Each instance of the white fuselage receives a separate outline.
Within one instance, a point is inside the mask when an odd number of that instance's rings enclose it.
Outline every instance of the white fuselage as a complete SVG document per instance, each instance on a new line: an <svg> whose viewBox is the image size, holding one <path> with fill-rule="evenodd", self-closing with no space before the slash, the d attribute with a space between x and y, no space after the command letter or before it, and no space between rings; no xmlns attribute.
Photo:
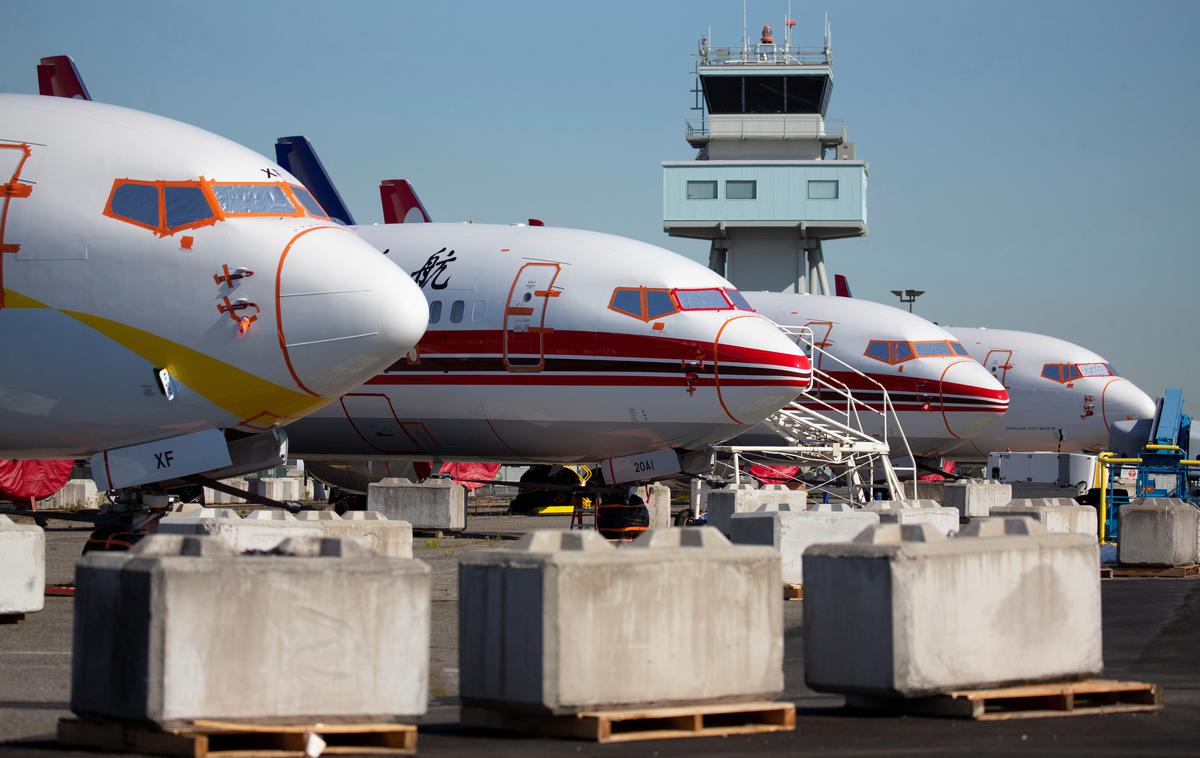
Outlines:
<svg viewBox="0 0 1200 758"><path fill-rule="evenodd" d="M1153 418L1156 403L1132 382L1117 375L1102 356L1075 344L1045 335L1017 331L983 328L946 327L991 374L1004 384L1010 395L1010 407L1004 418L949 455L952 459L985 460L990 452L1017 451L1099 452L1108 444L1110 425L1118 420Z"/></svg>
<svg viewBox="0 0 1200 758"><path fill-rule="evenodd" d="M347 228L300 207L298 182L268 159L206 131L150 114L92 102L52 97L0 95L0 185L0 296L0 458L68 458L209 429L227 429L250 433L272 428L316 410L390 364L421 337L427 316L424 299L412 282ZM174 397L161 390L157 370L167 369Z"/></svg>
<svg viewBox="0 0 1200 758"><path fill-rule="evenodd" d="M357 227L358 233L419 284L430 302L430 328L415 351L333 405L287 428L293 455L311 459L418 458L544 462L588 462L663 449L700 450L752 426L788 402L808 383L808 362L802 352L766 318L734 307L721 293L733 286L710 270L662 248L605 234L558 228L467 224L395 224ZM719 309L679 309L678 297L691 307L711 302Z"/></svg>
<svg viewBox="0 0 1200 758"><path fill-rule="evenodd" d="M745 296L758 312L786 327L810 329L814 343L829 355L815 354L814 367L853 390L854 397L880 410L885 389L911 451L918 456L935 456L954 448L993 426L1010 405L1005 389L962 349L953 347L956 339L941 327L905 311L867 300L815 295L766 292L744 292ZM877 437L883 433L883 417L875 413L859 413L864 430ZM768 429L761 428L753 436L742 437L744 444L769 443ZM890 421L887 440L895 453L906 452ZM818 411L829 413L818 398L802 398L798 401ZM822 399L836 406L840 402L834 395Z"/></svg>

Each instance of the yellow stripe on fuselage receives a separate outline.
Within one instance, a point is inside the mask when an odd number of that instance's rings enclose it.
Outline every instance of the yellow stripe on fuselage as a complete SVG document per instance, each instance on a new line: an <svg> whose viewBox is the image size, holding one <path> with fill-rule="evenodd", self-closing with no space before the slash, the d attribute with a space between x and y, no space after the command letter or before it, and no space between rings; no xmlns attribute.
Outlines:
<svg viewBox="0 0 1200 758"><path fill-rule="evenodd" d="M327 398L296 392L200 352L138 328L92 314L54 308L111 339L155 366L167 368L173 377L209 401L241 420L253 419L265 413L284 422L304 416L328 402ZM5 289L5 308L51 308L45 304L14 291Z"/></svg>

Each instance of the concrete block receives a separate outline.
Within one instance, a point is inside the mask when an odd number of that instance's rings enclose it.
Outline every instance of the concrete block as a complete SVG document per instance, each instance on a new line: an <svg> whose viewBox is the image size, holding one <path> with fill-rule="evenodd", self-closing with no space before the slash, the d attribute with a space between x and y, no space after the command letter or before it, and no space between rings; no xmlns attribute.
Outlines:
<svg viewBox="0 0 1200 758"><path fill-rule="evenodd" d="M1005 505L1013 498L1011 485L992 481L966 480L953 482L947 482L943 488L942 506L955 508L959 511L960 519L988 516L993 507Z"/></svg>
<svg viewBox="0 0 1200 758"><path fill-rule="evenodd" d="M921 524L932 524L944 535L955 533L959 530L960 522L958 509L940 505L933 499L917 499L919 500L875 501L866 504L863 509L877 513L881 524L893 523L902 525Z"/></svg>
<svg viewBox="0 0 1200 758"><path fill-rule="evenodd" d="M243 504L247 502L244 498L205 487L203 490L203 495L204 503L209 506L220 505ZM243 478L230 478L221 480L221 482L246 491L251 490L247 480Z"/></svg>
<svg viewBox="0 0 1200 758"><path fill-rule="evenodd" d="M781 552L783 582L789 584L803 584L803 552L809 545L850 541L865 529L880 523L878 513L853 508L845 504L812 504L801 510L785 504L764 504L754 512L733 514L731 521L732 542L736 544L751 544L772 546Z"/></svg>
<svg viewBox="0 0 1200 758"><path fill-rule="evenodd" d="M1118 563L1129 565L1179 566L1197 562L1200 512L1193 506L1179 499L1155 498L1119 507Z"/></svg>
<svg viewBox="0 0 1200 758"><path fill-rule="evenodd" d="M168 725L195 719L262 720L369 720L419 715L426 711L431 600L429 567L421 561L379 557L354 542L329 539L291 539L269 555L236 555L227 545L210 537L148 536L127 553L92 553L77 565L72 668L71 709L77 713Z"/></svg>
<svg viewBox="0 0 1200 758"><path fill-rule="evenodd" d="M447 479L432 479L420 484L415 484L405 479L384 479L380 482L368 484L367 510L381 513L390 519L410 522L413 529L460 531L466 529L465 488Z"/></svg>
<svg viewBox="0 0 1200 758"><path fill-rule="evenodd" d="M1097 541L1080 535L1047 533L1036 521L1020 518L968 524L958 536L945 538L933 524L884 524L864 531L853 543L811 546L805 553L805 673L807 685L814 690L884 696L916 697L952 690L1095 676L1102 672L1099 560Z"/></svg>
<svg viewBox="0 0 1200 758"><path fill-rule="evenodd" d="M1035 498L1013 500L1006 504L991 508L991 515L999 517L1027 516L1041 522L1050 533L1069 533L1087 535L1094 538L1098 536L1098 521L1096 509L1091 506L1083 506L1071 498Z"/></svg>
<svg viewBox="0 0 1200 758"><path fill-rule="evenodd" d="M98 492L94 481L90 479L71 479L56 493L45 500L41 501L39 507L44 507L56 509L92 509L99 508L105 498L102 494Z"/></svg>
<svg viewBox="0 0 1200 758"><path fill-rule="evenodd" d="M319 525L299 521L289 513L279 510L259 510L251 512L246 518L239 518L233 509L219 508L203 508L180 515L171 515L158 520L157 530L159 534L186 536L211 536L219 538L238 552L254 551L263 552L276 548L283 540L293 537L321 537L324 533Z"/></svg>
<svg viewBox="0 0 1200 758"><path fill-rule="evenodd" d="M36 612L43 609L45 586L45 538L43 529L35 525L18 524L8 517L0 514L0 614L16 614Z"/></svg>
<svg viewBox="0 0 1200 758"><path fill-rule="evenodd" d="M368 511L351 511L342 516L333 511L302 511L296 515L300 521L318 524L326 537L359 539L371 550L383 556L397 558L412 558L413 537L411 524L403 521L389 520L384 514Z"/></svg>
<svg viewBox="0 0 1200 758"><path fill-rule="evenodd" d="M303 493L303 480L296 478L280 478L262 478L249 481L249 489L253 494L282 502L301 501Z"/></svg>
<svg viewBox="0 0 1200 758"><path fill-rule="evenodd" d="M672 523L671 508L671 491L669 487L660 483L652 483L644 488L646 493L643 497L649 514L649 529L662 529L670 527Z"/></svg>
<svg viewBox="0 0 1200 758"><path fill-rule="evenodd" d="M783 485L767 485L758 489L750 484L729 485L724 489L708 490L707 501L708 525L716 528L728 537L731 533L731 519L734 513L754 512L762 505L788 503L798 510L803 509L806 504L807 493L803 490L791 490Z"/></svg>
<svg viewBox="0 0 1200 758"><path fill-rule="evenodd" d="M591 708L767 698L782 692L782 601L779 554L770 548L733 546L712 527L652 530L618 550L594 532L539 530L526 535L514 548L476 551L462 556L459 572L460 696L463 704L542 713L572 713ZM689 648L681 659L677 643Z"/></svg>

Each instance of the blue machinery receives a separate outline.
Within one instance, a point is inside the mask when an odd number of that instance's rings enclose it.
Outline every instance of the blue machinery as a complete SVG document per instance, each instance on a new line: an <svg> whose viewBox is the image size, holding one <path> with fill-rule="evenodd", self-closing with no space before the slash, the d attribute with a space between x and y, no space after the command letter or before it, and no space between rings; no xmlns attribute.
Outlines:
<svg viewBox="0 0 1200 758"><path fill-rule="evenodd" d="M1098 459L1100 482L1101 531L1100 538L1102 542L1115 538L1118 532L1120 506L1132 500L1128 495L1113 489L1112 482L1116 467L1135 466L1137 470L1136 488L1133 498L1176 498L1186 500L1193 499L1188 476L1193 472L1200 472L1200 460L1189 459L1191 417L1183 411L1183 393L1181 389L1167 389L1159 403L1147 442L1140 456L1135 458L1119 458L1110 453L1101 453Z"/></svg>

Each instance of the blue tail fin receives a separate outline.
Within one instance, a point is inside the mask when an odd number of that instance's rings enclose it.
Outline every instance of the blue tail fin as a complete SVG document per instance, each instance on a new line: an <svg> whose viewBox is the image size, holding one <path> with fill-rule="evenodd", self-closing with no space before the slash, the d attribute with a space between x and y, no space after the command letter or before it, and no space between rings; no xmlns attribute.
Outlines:
<svg viewBox="0 0 1200 758"><path fill-rule="evenodd" d="M314 196L328 214L348 225L354 225L354 220L310 143L305 136L293 136L276 139L276 151L277 163L298 178Z"/></svg>

